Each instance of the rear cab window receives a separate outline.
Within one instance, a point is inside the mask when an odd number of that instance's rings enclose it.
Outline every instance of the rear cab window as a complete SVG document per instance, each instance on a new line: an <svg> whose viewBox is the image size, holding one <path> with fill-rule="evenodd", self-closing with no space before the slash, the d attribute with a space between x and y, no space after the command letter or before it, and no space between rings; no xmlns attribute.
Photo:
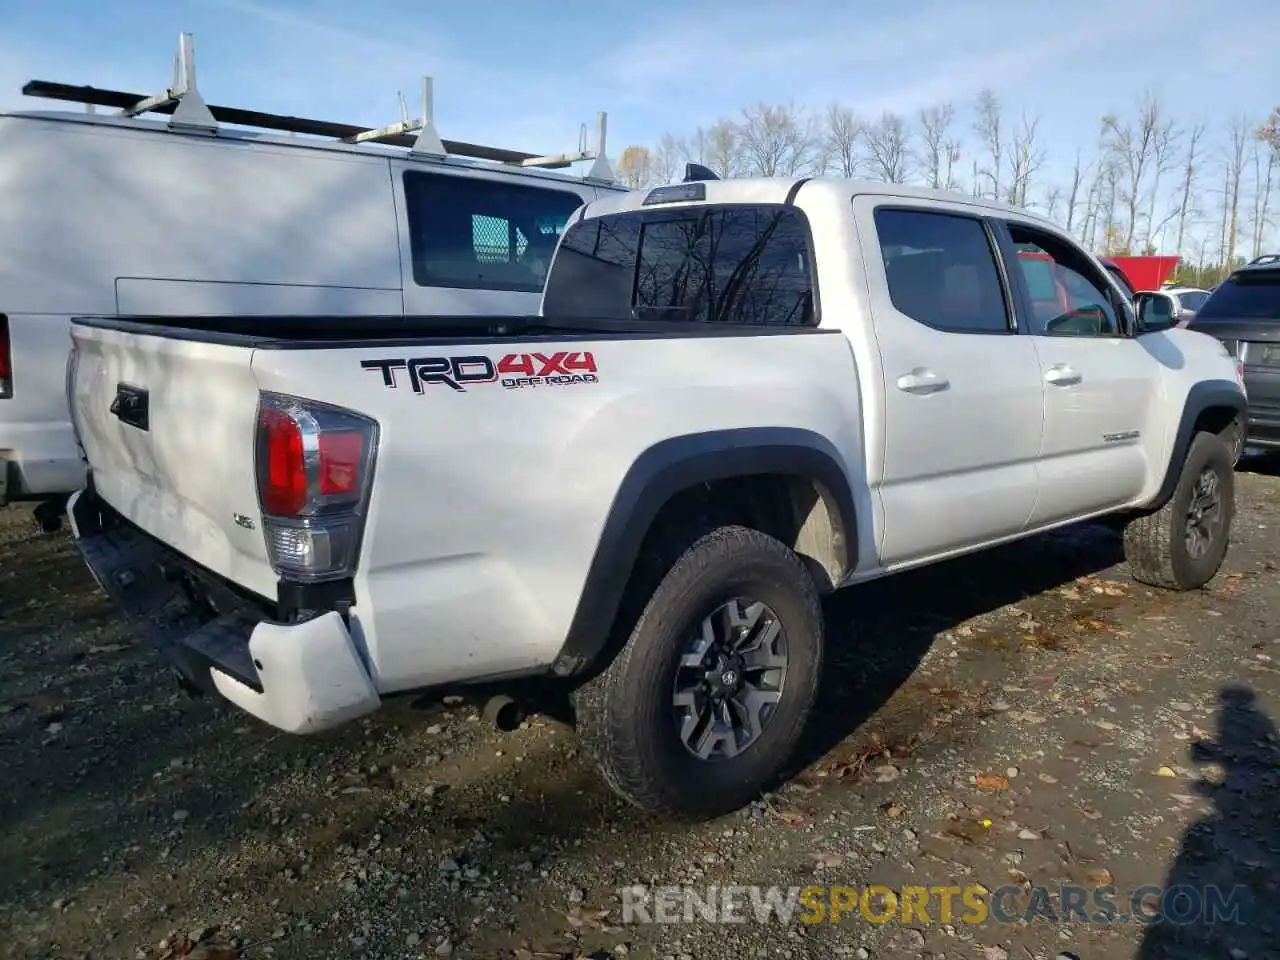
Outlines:
<svg viewBox="0 0 1280 960"><path fill-rule="evenodd" d="M808 222L798 209L780 204L709 204L608 214L575 223L564 235L547 283L542 309L547 316L670 323L696 323L783 327L809 327L818 323Z"/></svg>
<svg viewBox="0 0 1280 960"><path fill-rule="evenodd" d="M419 286L541 293L555 246L571 214L586 201L577 193L566 188L407 170L403 178L409 228L413 281Z"/></svg>

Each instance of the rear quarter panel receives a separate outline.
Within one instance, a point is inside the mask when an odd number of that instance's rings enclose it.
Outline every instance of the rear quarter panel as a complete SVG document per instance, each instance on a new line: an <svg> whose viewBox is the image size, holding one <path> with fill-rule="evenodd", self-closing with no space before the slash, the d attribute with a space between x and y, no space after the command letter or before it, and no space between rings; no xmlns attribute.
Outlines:
<svg viewBox="0 0 1280 960"><path fill-rule="evenodd" d="M253 361L259 387L338 404L376 418L381 430L371 506L363 540L353 620L383 691L412 688L427 680L469 679L550 664L564 641L605 521L625 473L645 449L668 438L712 430L770 426L807 428L825 436L846 456L846 471L860 470L862 444L852 357L845 337L815 332L783 335L556 341L425 347L257 351ZM389 389L378 371L362 369L361 362L454 355L487 357L496 364L507 353L590 352L597 366L597 382L509 389L500 382L469 384L462 392L434 383L415 393L403 370Z"/></svg>

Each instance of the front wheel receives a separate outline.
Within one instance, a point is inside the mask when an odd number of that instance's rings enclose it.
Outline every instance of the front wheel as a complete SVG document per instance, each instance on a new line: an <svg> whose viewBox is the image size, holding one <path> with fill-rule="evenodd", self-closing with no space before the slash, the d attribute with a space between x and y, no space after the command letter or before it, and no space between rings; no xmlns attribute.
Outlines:
<svg viewBox="0 0 1280 960"><path fill-rule="evenodd" d="M1162 588L1184 591L1202 587L1216 575L1225 559L1234 511L1234 474L1233 451L1226 441L1214 434L1200 431L1193 438L1172 497L1160 510L1135 518L1126 526L1124 534L1125 555L1135 580Z"/></svg>
<svg viewBox="0 0 1280 960"><path fill-rule="evenodd" d="M781 542L749 527L725 526L700 537L679 556L652 593L626 643L607 669L575 693L578 729L584 748L614 791L641 810L679 819L704 819L737 810L768 788L795 752L814 703L823 662L823 621L817 587L801 559Z"/></svg>

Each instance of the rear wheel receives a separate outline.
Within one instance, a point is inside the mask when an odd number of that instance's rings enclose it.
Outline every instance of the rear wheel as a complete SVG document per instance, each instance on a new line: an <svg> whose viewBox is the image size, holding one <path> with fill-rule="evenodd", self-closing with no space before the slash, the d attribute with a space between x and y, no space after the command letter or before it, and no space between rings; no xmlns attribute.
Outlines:
<svg viewBox="0 0 1280 960"><path fill-rule="evenodd" d="M1193 439L1172 497L1160 510L1135 518L1126 526L1124 536L1125 552L1134 580L1173 590L1192 590L1204 585L1216 575L1226 555L1234 511L1234 473L1233 452L1227 441L1215 434L1200 431Z"/></svg>
<svg viewBox="0 0 1280 960"><path fill-rule="evenodd" d="M611 787L630 803L647 811L676 818L703 819L736 810L768 788L794 753L814 703L823 660L823 623L817 587L800 558L780 541L747 527L725 526L699 538L680 554L651 594L621 651L604 672L576 692L577 724L582 743Z"/></svg>

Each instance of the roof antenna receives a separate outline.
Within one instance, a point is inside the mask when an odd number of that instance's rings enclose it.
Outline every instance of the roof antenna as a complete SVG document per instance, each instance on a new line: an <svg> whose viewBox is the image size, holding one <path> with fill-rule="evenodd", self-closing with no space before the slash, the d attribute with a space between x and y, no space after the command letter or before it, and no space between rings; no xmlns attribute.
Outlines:
<svg viewBox="0 0 1280 960"><path fill-rule="evenodd" d="M685 174L682 182L687 183L701 181L717 181L721 179L714 171L703 165L695 163L687 163L685 167Z"/></svg>

